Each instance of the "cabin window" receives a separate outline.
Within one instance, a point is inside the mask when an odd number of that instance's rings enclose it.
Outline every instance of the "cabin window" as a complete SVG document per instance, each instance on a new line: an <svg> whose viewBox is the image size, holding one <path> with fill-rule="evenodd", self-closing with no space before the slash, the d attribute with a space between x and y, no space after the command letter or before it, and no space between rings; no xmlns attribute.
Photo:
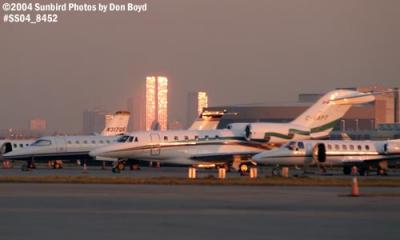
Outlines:
<svg viewBox="0 0 400 240"><path fill-rule="evenodd" d="M85 144L87 144L87 141L85 140L82 142Z"/></svg>
<svg viewBox="0 0 400 240"><path fill-rule="evenodd" d="M177 140L175 141L179 140L178 136L174 136L174 140Z"/></svg>
<svg viewBox="0 0 400 240"><path fill-rule="evenodd" d="M109 144L110 142L110 140L105 141Z"/></svg>
<svg viewBox="0 0 400 240"><path fill-rule="evenodd" d="M354 145L351 145L349 146L350 150L354 150Z"/></svg>
<svg viewBox="0 0 400 240"><path fill-rule="evenodd" d="M139 141L137 136L136 138L135 136L135 138L134 142L138 142Z"/></svg>
<svg viewBox="0 0 400 240"><path fill-rule="evenodd" d="M369 145L365 145L365 148L368 152L370 149Z"/></svg>
<svg viewBox="0 0 400 240"><path fill-rule="evenodd" d="M347 145L342 145L342 149L344 150L347 150Z"/></svg>
<svg viewBox="0 0 400 240"><path fill-rule="evenodd" d="M104 141L102 140L100 140L100 144L104 144Z"/></svg>
<svg viewBox="0 0 400 240"><path fill-rule="evenodd" d="M18 145L22 148L23 148L23 144Z"/></svg>
<svg viewBox="0 0 400 240"><path fill-rule="evenodd" d="M189 137L187 136L184 137L185 140L189 140Z"/></svg>
<svg viewBox="0 0 400 240"><path fill-rule="evenodd" d="M328 150L332 150L332 145L330 144L327 145Z"/></svg>
<svg viewBox="0 0 400 240"><path fill-rule="evenodd" d="M340 149L339 145L335 144L335 150L340 150Z"/></svg>
<svg viewBox="0 0 400 240"><path fill-rule="evenodd" d="M362 146L360 145L357 146L358 150L362 151L360 150L362 150Z"/></svg>
<svg viewBox="0 0 400 240"><path fill-rule="evenodd" d="M96 141L94 140L92 140L92 144L96 144Z"/></svg>
<svg viewBox="0 0 400 240"><path fill-rule="evenodd" d="M168 141L168 136L164 136L163 139L164 137L164 141Z"/></svg>
<svg viewBox="0 0 400 240"><path fill-rule="evenodd" d="M77 144L81 144L80 143L77 139L75 143Z"/></svg>
<svg viewBox="0 0 400 240"><path fill-rule="evenodd" d="M215 135L215 139L219 139L219 136L217 135Z"/></svg>
<svg viewBox="0 0 400 240"><path fill-rule="evenodd" d="M205 140L208 140L209 138L209 136L207 134L205 137Z"/></svg>
<svg viewBox="0 0 400 240"><path fill-rule="evenodd" d="M70 140L66 142L69 144L73 144L72 143Z"/></svg>
<svg viewBox="0 0 400 240"><path fill-rule="evenodd" d="M304 149L304 143L302 142L298 142L298 148L300 149Z"/></svg>
<svg viewBox="0 0 400 240"><path fill-rule="evenodd" d="M13 144L14 148L17 148L19 146L17 144Z"/></svg>
<svg viewBox="0 0 400 240"><path fill-rule="evenodd" d="M195 138L193 139L198 140L199 137L197 135L193 137Z"/></svg>
<svg viewBox="0 0 400 240"><path fill-rule="evenodd" d="M28 144L24 145L27 147L30 145Z"/></svg>

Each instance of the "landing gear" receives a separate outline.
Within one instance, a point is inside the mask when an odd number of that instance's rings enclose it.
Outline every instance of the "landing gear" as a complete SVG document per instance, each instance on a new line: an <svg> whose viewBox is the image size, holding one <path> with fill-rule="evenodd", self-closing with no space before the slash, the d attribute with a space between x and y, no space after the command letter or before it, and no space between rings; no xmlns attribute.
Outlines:
<svg viewBox="0 0 400 240"><path fill-rule="evenodd" d="M62 167L62 161L61 160L57 160L53 162L53 168L56 169L61 169Z"/></svg>
<svg viewBox="0 0 400 240"><path fill-rule="evenodd" d="M276 167L272 169L272 175L275 176L280 176L281 170L281 168L280 167Z"/></svg>
<svg viewBox="0 0 400 240"><path fill-rule="evenodd" d="M138 164L131 164L130 166L130 170L133 171L141 170L140 169L140 165Z"/></svg>
<svg viewBox="0 0 400 240"><path fill-rule="evenodd" d="M28 160L26 163L21 166L21 170L24 171L29 171L36 168L36 166L33 160Z"/></svg>
<svg viewBox="0 0 400 240"><path fill-rule="evenodd" d="M114 173L119 173L123 170L125 169L125 163L121 161L119 161L113 166L112 171Z"/></svg>

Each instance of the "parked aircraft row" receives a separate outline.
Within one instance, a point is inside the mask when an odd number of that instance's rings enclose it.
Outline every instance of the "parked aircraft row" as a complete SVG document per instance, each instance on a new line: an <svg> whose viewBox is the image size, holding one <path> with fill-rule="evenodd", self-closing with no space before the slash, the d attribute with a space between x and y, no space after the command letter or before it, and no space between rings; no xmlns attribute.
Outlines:
<svg viewBox="0 0 400 240"><path fill-rule="evenodd" d="M57 157L61 155L63 156L62 160L73 159L78 159L83 155L85 156L91 150L96 147L115 142L121 134L126 133L130 116L130 113L125 111L118 111L113 115L112 119L108 122L106 124L100 135L95 134L88 136L53 136L45 137L34 140L0 140L0 147L1 157L3 157L9 153L22 153L26 152L30 154L17 159L20 160L26 160L28 164L28 167L34 167L34 160L61 160ZM41 158L35 159L38 147L46 148L47 152L41 152ZM7 157L7 159L16 159L11 157ZM68 150L68 154L64 154L67 152Z"/></svg>
<svg viewBox="0 0 400 240"><path fill-rule="evenodd" d="M225 129L216 129L215 120L204 124L197 122L189 130L169 131L152 131L127 133L119 137L106 138L98 136L90 137L43 137L27 148L16 150L5 154L6 158L31 160L44 159L68 159L72 158L91 159L114 162L114 171L120 169L127 163L134 161L158 161L163 163L184 165L200 167L209 166L221 166L238 168L243 170L248 168L249 164L257 162L262 163L260 156L266 153L278 151L271 149L291 141L304 144L311 139L323 139L329 136L336 122L343 117L352 105L374 101L374 94L347 90L335 90L326 94L296 119L288 123L232 123ZM316 156L325 155L331 152L319 150ZM369 148L373 149L373 143L368 143ZM315 162L323 167L322 161ZM334 143L329 143L325 146L329 149L329 145ZM323 146L317 142L315 146ZM303 152L307 153L304 145ZM336 143L342 145L348 143Z"/></svg>

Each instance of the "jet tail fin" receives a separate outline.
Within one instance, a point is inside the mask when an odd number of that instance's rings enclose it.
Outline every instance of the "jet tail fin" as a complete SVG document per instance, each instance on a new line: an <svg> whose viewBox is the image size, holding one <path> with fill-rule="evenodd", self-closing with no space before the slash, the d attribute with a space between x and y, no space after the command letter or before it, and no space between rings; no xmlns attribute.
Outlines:
<svg viewBox="0 0 400 240"><path fill-rule="evenodd" d="M329 92L322 97L314 104L298 117L292 121L292 125L293 124L299 125L310 129L311 137L314 138L318 138L327 136L333 129L337 121L343 117L353 104L361 104L371 102L375 100L374 93L362 93L357 91L347 90L335 90L330 92Z"/></svg>
<svg viewBox="0 0 400 240"><path fill-rule="evenodd" d="M218 126L222 117L226 114L226 111L203 111L198 118L199 119L196 119L188 130L212 130L217 129Z"/></svg>
<svg viewBox="0 0 400 240"><path fill-rule="evenodd" d="M101 132L101 135L106 136L113 136L125 133L127 130L129 120L130 116L130 113L126 111L119 111L112 115L108 115L106 119L105 129Z"/></svg>

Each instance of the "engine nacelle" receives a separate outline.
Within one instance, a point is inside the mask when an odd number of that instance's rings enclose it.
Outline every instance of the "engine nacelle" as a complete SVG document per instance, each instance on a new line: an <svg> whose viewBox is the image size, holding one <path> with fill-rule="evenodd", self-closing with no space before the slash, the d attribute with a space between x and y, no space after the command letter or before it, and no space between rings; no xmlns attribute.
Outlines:
<svg viewBox="0 0 400 240"><path fill-rule="evenodd" d="M246 126L245 131L245 136L248 141L257 141L276 144L281 144L293 139L295 136L297 140L302 140L310 138L310 134L309 129L296 125L287 123L251 123Z"/></svg>
<svg viewBox="0 0 400 240"><path fill-rule="evenodd" d="M388 141L385 145L385 153L388 154L400 154L400 141Z"/></svg>

